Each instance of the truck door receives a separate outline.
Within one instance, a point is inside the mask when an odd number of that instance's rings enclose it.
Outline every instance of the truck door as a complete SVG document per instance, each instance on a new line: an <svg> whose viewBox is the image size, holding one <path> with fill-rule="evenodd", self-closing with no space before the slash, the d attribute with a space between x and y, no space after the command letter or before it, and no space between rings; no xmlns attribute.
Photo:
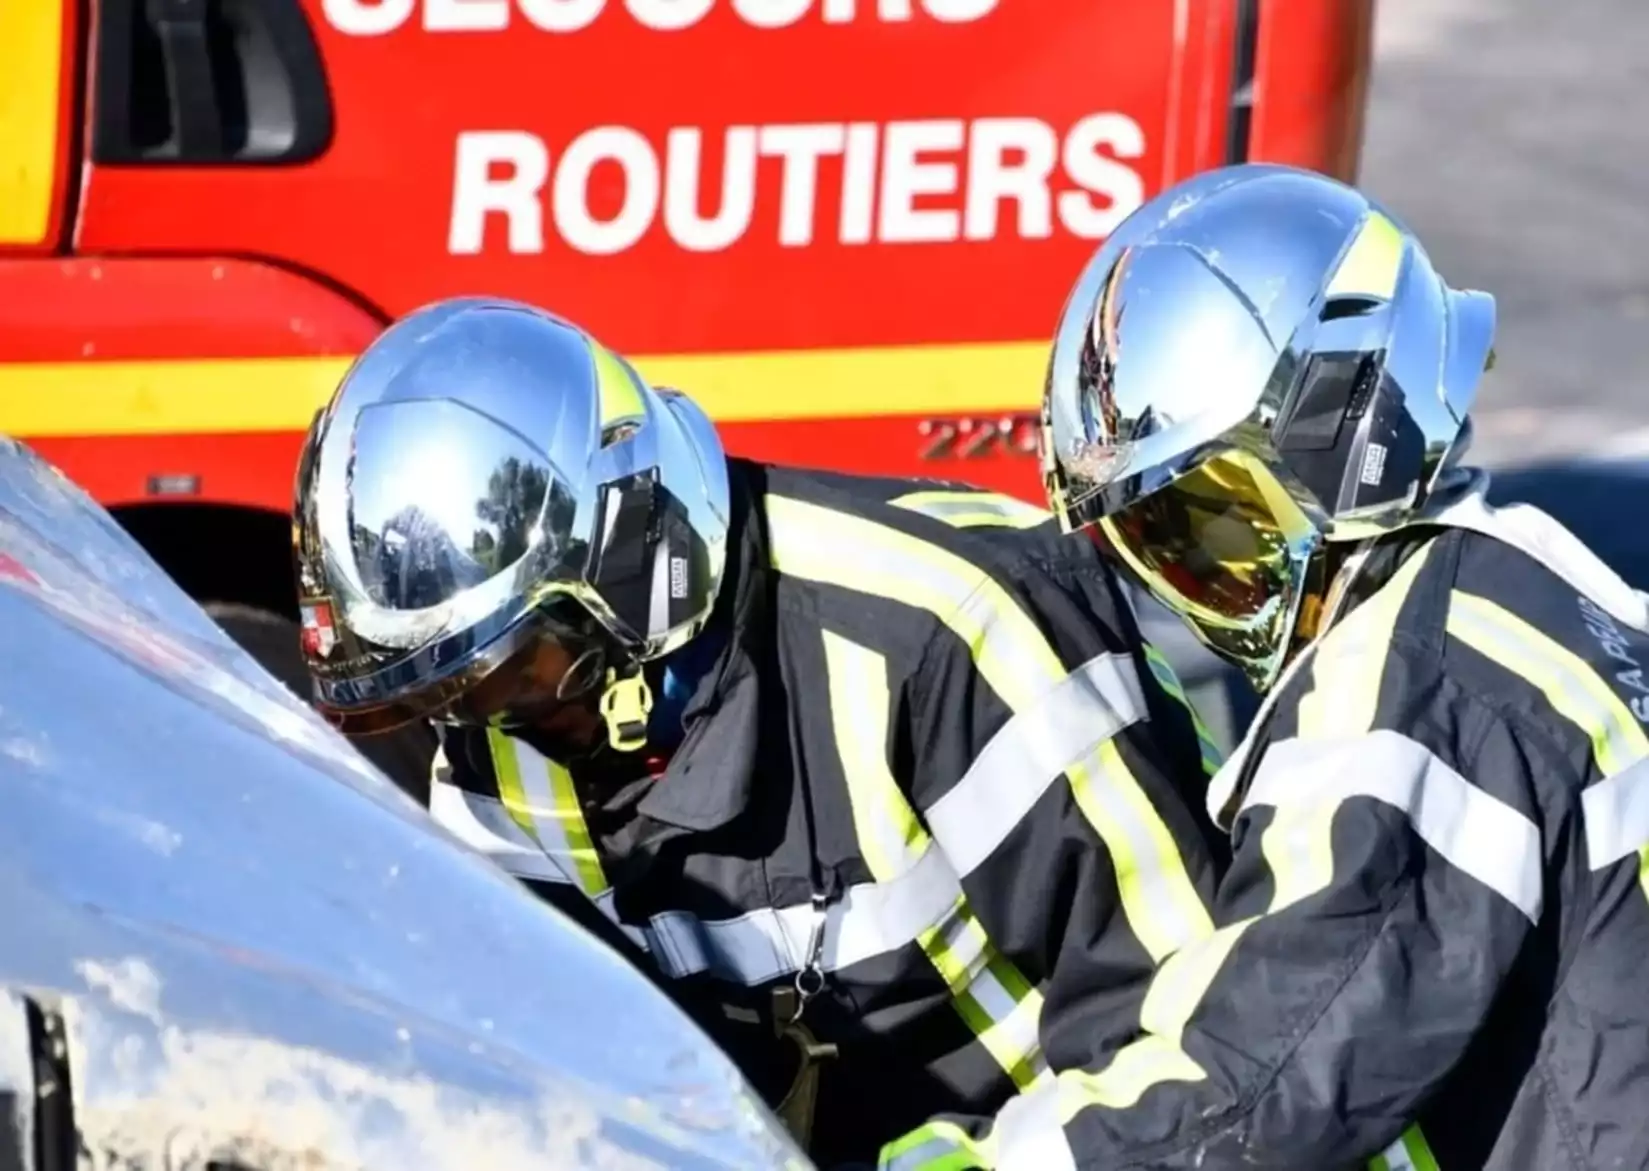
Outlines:
<svg viewBox="0 0 1649 1171"><path fill-rule="evenodd" d="M1035 491L1032 419L1048 337L1066 287L1099 238L1165 181L1222 160L1238 0L302 0L213 0L188 7L207 16L198 102L165 104L141 127L138 76L100 47L92 153L78 239L87 252L257 256L323 279L388 317L449 294L484 292L522 297L568 314L632 356L652 379L696 394L746 453L864 471L940 474ZM306 73L266 46L279 21L309 34L332 122L306 121ZM316 405L312 386L296 381L287 395L269 386L257 418L301 430ZM285 79L284 97L255 113L260 62Z"/></svg>
<svg viewBox="0 0 1649 1171"><path fill-rule="evenodd" d="M78 4L73 0L21 0L0 5L0 258L52 252L62 243L72 189L74 124L77 105Z"/></svg>

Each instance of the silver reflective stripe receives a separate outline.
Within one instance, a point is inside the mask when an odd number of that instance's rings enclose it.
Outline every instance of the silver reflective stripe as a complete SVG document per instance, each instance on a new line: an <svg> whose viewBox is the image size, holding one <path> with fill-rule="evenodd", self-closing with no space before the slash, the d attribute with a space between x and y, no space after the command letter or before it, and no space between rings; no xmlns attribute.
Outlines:
<svg viewBox="0 0 1649 1171"><path fill-rule="evenodd" d="M570 774L563 765L551 761L523 741L496 730L488 730L487 740L505 813L592 901L609 890L596 847L590 837Z"/></svg>
<svg viewBox="0 0 1649 1171"><path fill-rule="evenodd" d="M945 1166L941 1161L954 1158L962 1152L962 1146L948 1136L940 1134L931 1134L917 1146L910 1147L891 1157L883 1156L878 1165L878 1171L929 1171L936 1166Z"/></svg>
<svg viewBox="0 0 1649 1171"><path fill-rule="evenodd" d="M813 911L808 903L782 908L762 908L730 920L704 921L683 912L669 912L653 917L646 932L678 977L702 972L754 986L804 968ZM945 921L961 893L960 883L943 853L932 843L915 865L889 882L852 885L827 911L823 941L823 968L830 972L914 944L922 932Z"/></svg>
<svg viewBox="0 0 1649 1171"><path fill-rule="evenodd" d="M1640 759L1629 767L1587 788L1582 795L1582 808L1590 869L1599 870L1637 854L1649 847L1649 759Z"/></svg>
<svg viewBox="0 0 1649 1171"><path fill-rule="evenodd" d="M435 821L462 842L485 855L502 870L513 878L579 887L577 883L518 826L500 800L459 788L450 782L436 778L431 781L430 812ZM638 946L650 947L644 930L619 921L612 891L608 889L588 900Z"/></svg>
<svg viewBox="0 0 1649 1171"><path fill-rule="evenodd" d="M1379 1168L1383 1171L1437 1171L1437 1163L1419 1126L1413 1125L1371 1163L1371 1168Z"/></svg>
<svg viewBox="0 0 1649 1171"><path fill-rule="evenodd" d="M967 875L984 862L1029 812L1039 798L1070 768L1085 759L1096 746L1144 716L1144 700L1133 664L1123 656L1104 653L1064 677L1039 703L1017 713L991 738L958 783L931 806L926 822L960 874Z"/></svg>
<svg viewBox="0 0 1649 1171"><path fill-rule="evenodd" d="M435 821L465 844L487 856L504 871L515 877L553 883L572 883L571 879L512 818L499 799L468 791L440 778L433 778L431 784L429 811Z"/></svg>
<svg viewBox="0 0 1649 1171"><path fill-rule="evenodd" d="M1043 998L1033 987L1022 1000L1016 1001L991 969L984 967L966 987L966 991L989 1017L993 1023L981 1040L987 1050L1012 1077L1014 1072L1011 1057L1023 1061L1027 1074L1026 1085L1050 1076L1040 1042L1040 1022ZM998 962L1009 963L1005 958L998 957Z"/></svg>
<svg viewBox="0 0 1649 1171"><path fill-rule="evenodd" d="M998 1114L991 1136L997 1152L996 1171L1074 1171L1077 1166L1061 1121L1061 1085L1058 1081L1045 1084L1011 1099Z"/></svg>
<svg viewBox="0 0 1649 1171"><path fill-rule="evenodd" d="M620 923L631 937L654 952L673 977L703 973L752 986L802 970L814 911L808 903L782 908L762 908L728 920L704 920L681 910L654 915L644 927ZM827 911L823 955L825 970L835 970L914 944L923 931L946 922L962 889L943 853L931 844L916 864L891 882L854 885ZM499 801L436 779L431 786L431 813L442 826L515 877L570 885L571 879L525 835ZM617 923L610 892L591 901Z"/></svg>
<svg viewBox="0 0 1649 1171"><path fill-rule="evenodd" d="M1286 739L1269 745L1242 806L1297 807L1324 804L1333 805L1356 796L1370 798L1404 812L1417 835L1451 864L1496 892L1533 921L1538 921L1542 907L1542 853L1539 829L1521 813L1471 783L1418 742L1388 729L1362 735L1318 740Z"/></svg>
<svg viewBox="0 0 1649 1171"><path fill-rule="evenodd" d="M891 702L886 659L878 653L831 632L822 631L829 699L843 775L851 804L855 832L872 879L885 885L921 862L935 843L905 796L887 761ZM936 930L924 930L917 942L956 999L958 1013L1016 1085L1025 1086L1045 1071L1036 1028L1043 999L1029 980L991 945L983 928L959 892L949 916Z"/></svg>
<svg viewBox="0 0 1649 1171"><path fill-rule="evenodd" d="M728 920L704 920L682 911L660 912L643 927L618 922L610 891L591 901L638 943L654 952L669 974L678 977L702 973L753 986L799 971L804 967L813 911L809 904L759 909ZM832 971L914 944L923 931L945 924L962 892L957 876L941 850L931 844L911 867L892 881L854 885L827 911L822 967ZM461 841L485 855L512 877L572 885L568 875L516 824L502 802L435 778L431 785L430 815Z"/></svg>

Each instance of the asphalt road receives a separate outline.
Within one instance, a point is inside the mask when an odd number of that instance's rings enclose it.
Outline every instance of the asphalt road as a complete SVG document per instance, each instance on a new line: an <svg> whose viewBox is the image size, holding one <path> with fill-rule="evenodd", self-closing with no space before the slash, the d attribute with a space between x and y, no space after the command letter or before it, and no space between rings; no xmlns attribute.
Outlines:
<svg viewBox="0 0 1649 1171"><path fill-rule="evenodd" d="M1481 394L1475 455L1494 466L1580 452L1649 454L1649 0L1377 0L1376 59L1360 182L1416 228L1450 283L1488 289L1500 303L1499 360Z"/></svg>

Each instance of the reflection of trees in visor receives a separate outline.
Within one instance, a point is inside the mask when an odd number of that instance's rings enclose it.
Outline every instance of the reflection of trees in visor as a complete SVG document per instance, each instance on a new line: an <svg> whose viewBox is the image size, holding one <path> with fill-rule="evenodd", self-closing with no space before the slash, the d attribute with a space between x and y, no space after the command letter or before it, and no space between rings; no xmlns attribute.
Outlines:
<svg viewBox="0 0 1649 1171"><path fill-rule="evenodd" d="M1118 295L1124 273L1131 258L1131 251L1123 254L1109 274L1097 305L1092 323L1084 338L1079 357L1080 401L1086 440L1115 442L1119 440L1122 420L1116 397L1114 382L1120 350L1120 327L1124 308Z"/></svg>
<svg viewBox="0 0 1649 1171"><path fill-rule="evenodd" d="M353 539L363 580L372 595L394 600L396 609L414 610L437 605L494 577L525 556L548 499L549 515L543 519L548 548L554 548L570 529L576 504L568 493L555 491L547 469L513 457L505 459L489 476L485 494L473 505L477 523L464 546L438 520L416 504L401 508L384 522L381 534L363 525L354 526Z"/></svg>
<svg viewBox="0 0 1649 1171"><path fill-rule="evenodd" d="M496 573L513 564L526 552L529 537L549 494L550 478L545 468L527 463L515 457L508 457L489 476L486 494L476 505L476 516L486 527L476 531L472 547L489 574ZM554 522L560 518L550 518L549 533L564 533L570 526L570 515L567 525L558 529Z"/></svg>
<svg viewBox="0 0 1649 1171"><path fill-rule="evenodd" d="M386 521L381 537L362 530L356 547L371 550L370 564L381 589L399 602L399 608L415 610L437 605L463 590L479 585L492 575L487 569L460 549L439 522L415 505L403 508Z"/></svg>
<svg viewBox="0 0 1649 1171"><path fill-rule="evenodd" d="M1287 543L1250 474L1231 464L1213 461L1117 514L1113 524L1133 555L1188 602L1217 614L1243 618L1260 613L1276 593L1280 574L1286 575Z"/></svg>

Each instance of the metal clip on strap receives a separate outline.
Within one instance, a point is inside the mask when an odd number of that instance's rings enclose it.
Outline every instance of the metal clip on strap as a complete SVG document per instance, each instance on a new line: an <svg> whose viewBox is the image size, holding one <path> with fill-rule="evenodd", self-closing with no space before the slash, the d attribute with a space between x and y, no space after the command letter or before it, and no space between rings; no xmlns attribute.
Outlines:
<svg viewBox="0 0 1649 1171"><path fill-rule="evenodd" d="M823 895L815 893L812 899L812 919L809 936L806 965L798 971L791 986L774 988L772 1003L775 1032L780 1037L792 1041L800 1052L801 1064L789 1090L776 1110L791 1134L805 1150L810 1140L819 1088L820 1068L823 1061L839 1055L835 1043L821 1043L801 1021L807 1003L822 991L826 982L822 961L827 903Z"/></svg>

